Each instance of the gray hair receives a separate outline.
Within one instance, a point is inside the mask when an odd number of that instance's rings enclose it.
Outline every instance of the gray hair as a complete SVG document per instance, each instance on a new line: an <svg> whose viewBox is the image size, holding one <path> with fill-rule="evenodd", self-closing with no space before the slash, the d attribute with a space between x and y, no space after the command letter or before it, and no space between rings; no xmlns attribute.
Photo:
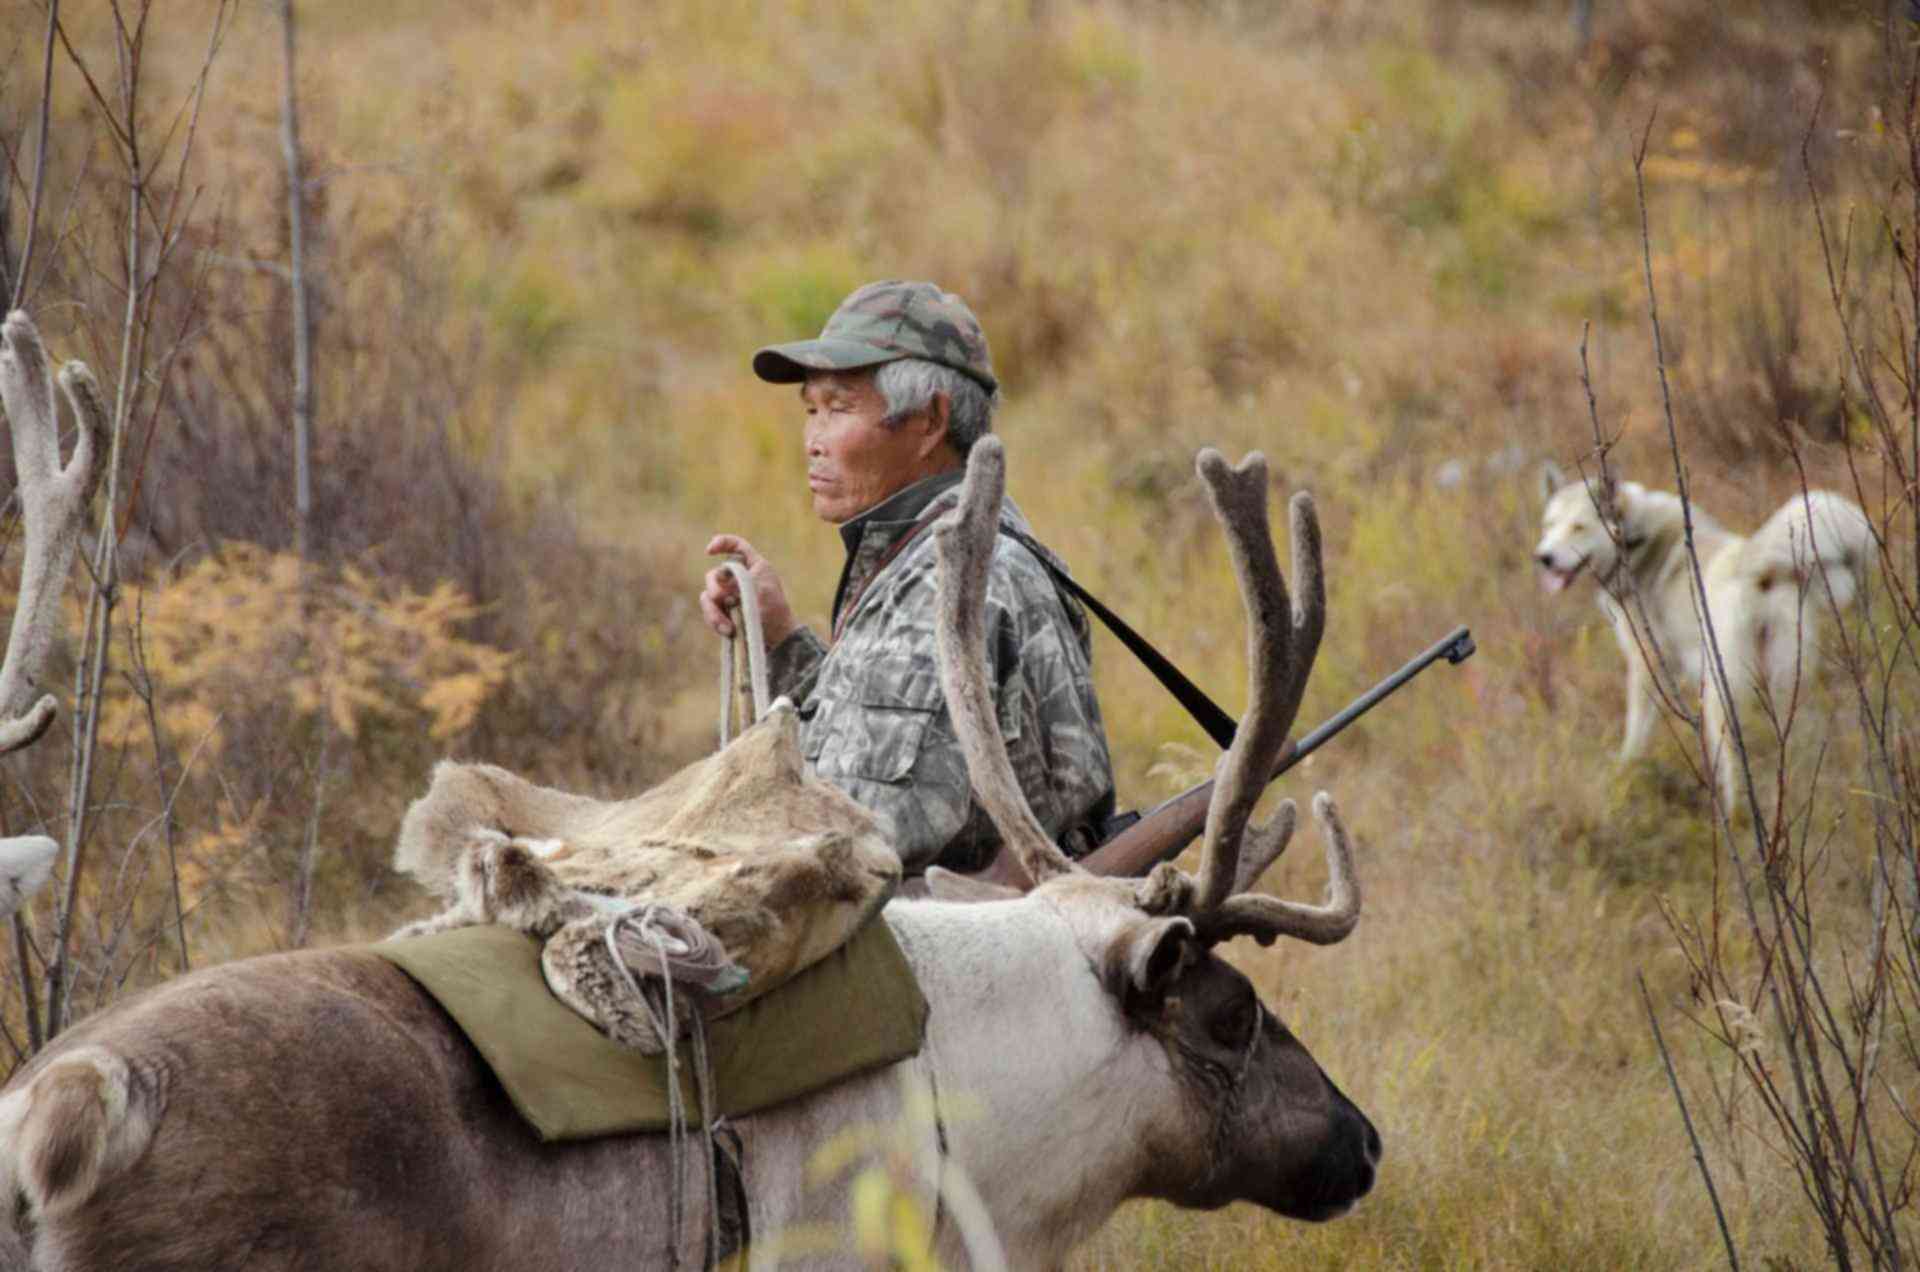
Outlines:
<svg viewBox="0 0 1920 1272"><path fill-rule="evenodd" d="M878 368L873 381L886 402L885 426L894 427L929 408L936 393L946 393L949 403L948 440L963 458L978 439L991 431L993 412L1000 398L997 390L990 395L976 380L952 368L924 359L908 358L887 362Z"/></svg>

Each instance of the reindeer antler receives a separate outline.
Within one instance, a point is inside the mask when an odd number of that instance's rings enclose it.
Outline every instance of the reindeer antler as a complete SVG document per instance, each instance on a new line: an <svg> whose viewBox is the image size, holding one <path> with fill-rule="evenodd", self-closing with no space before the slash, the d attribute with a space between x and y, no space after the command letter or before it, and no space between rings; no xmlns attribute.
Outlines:
<svg viewBox="0 0 1920 1272"><path fill-rule="evenodd" d="M20 587L0 677L0 755L31 745L50 728L58 709L53 694L41 692L41 678L58 626L60 601L79 542L85 512L99 483L98 457L108 446L108 417L95 380L85 364L69 362L58 376L80 425L71 460L62 468L52 374L39 334L25 312L15 310L0 325L0 402L10 423L24 529L24 552ZM0 920L16 912L47 879L59 845L43 835L0 838Z"/></svg>
<svg viewBox="0 0 1920 1272"><path fill-rule="evenodd" d="M989 436L979 439L970 450L959 506L934 526L940 602L936 636L938 663L949 710L976 795L1002 837L1004 850L1011 852L1036 884L1074 869L1073 863L1046 833L1033 814L1019 786L999 727L986 665L985 598L989 568L998 538L998 524L1004 489L1004 456L999 439Z"/></svg>
<svg viewBox="0 0 1920 1272"><path fill-rule="evenodd" d="M1298 711L1325 626L1325 597L1320 528L1311 496L1299 491L1290 502L1293 596L1278 568L1267 518L1267 469L1257 452L1232 469L1216 451L1205 450L1196 465L1224 530L1248 617L1250 704L1221 767L1208 817L1201 865L1188 910L1200 935L1211 942L1249 934L1265 945L1284 935L1326 945L1344 938L1357 922L1361 902L1348 839L1331 797L1321 791L1312 808L1325 843L1329 870L1329 901L1318 908L1249 891L1289 844L1296 822L1295 807L1286 800L1267 826L1251 826L1251 814L1267 784Z"/></svg>
<svg viewBox="0 0 1920 1272"><path fill-rule="evenodd" d="M1258 872L1247 878L1241 890L1213 910L1192 915L1198 932L1207 941L1220 941L1247 934L1264 946L1283 935L1322 945L1337 943L1352 931L1360 916L1361 898L1348 837L1331 796L1323 790L1314 797L1312 810L1325 844L1329 871L1327 903L1317 907L1246 891L1258 877ZM1277 858L1292 830L1295 815L1291 801L1286 801L1274 822L1286 821L1281 842L1268 861Z"/></svg>
<svg viewBox="0 0 1920 1272"><path fill-rule="evenodd" d="M84 514L99 481L98 455L107 447L108 419L95 379L83 363L71 362L61 369L60 380L81 426L70 462L63 468L60 462L58 421L53 394L53 378L39 334L24 311L14 311L0 326L0 399L10 423L25 531L21 585L4 662L0 667L0 755L28 745L44 733L58 709L51 694L40 694L40 677L57 628L60 599L79 542Z"/></svg>
<svg viewBox="0 0 1920 1272"><path fill-rule="evenodd" d="M1277 563L1267 516L1267 468L1258 452L1233 468L1211 448L1198 456L1197 467L1224 530L1248 617L1250 705L1221 764L1209 810L1200 871L1193 878L1166 864L1133 885L1137 902L1151 912L1185 914L1200 938L1211 943L1247 934L1266 944L1283 935L1327 945L1346 937L1359 917L1360 899L1349 840L1329 795L1317 795L1312 809L1326 843L1330 900L1315 907L1249 891L1290 842L1297 815L1288 800L1265 827L1251 824L1251 815L1275 767L1299 708L1324 629L1325 597L1320 531L1311 498L1302 491L1291 502L1293 594ZM990 437L974 444L959 506L935 527L942 615L937 631L942 682L975 791L1012 854L1036 884L1080 869L1047 837L1020 792L994 710L985 661L985 592L1004 484L1004 456L998 441Z"/></svg>
<svg viewBox="0 0 1920 1272"><path fill-rule="evenodd" d="M1247 712L1222 763L1207 821L1195 905L1201 912L1215 909L1236 889L1240 852L1254 806L1265 789L1299 707L1324 626L1324 588L1321 571L1319 529L1311 497L1302 491L1291 504L1294 576L1301 595L1292 604L1275 556L1267 515L1267 467L1263 456L1256 452L1231 469L1219 452L1208 448L1200 453L1196 465L1225 534L1246 611L1250 696Z"/></svg>

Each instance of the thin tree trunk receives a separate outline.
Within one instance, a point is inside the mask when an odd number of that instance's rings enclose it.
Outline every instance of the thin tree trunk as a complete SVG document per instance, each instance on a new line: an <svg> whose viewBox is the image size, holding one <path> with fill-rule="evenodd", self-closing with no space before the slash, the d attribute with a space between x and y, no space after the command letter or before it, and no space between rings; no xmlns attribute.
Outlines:
<svg viewBox="0 0 1920 1272"><path fill-rule="evenodd" d="M296 549L303 566L310 560L312 502L310 464L312 410L311 321L304 252L304 190L296 92L296 23L293 0L280 0L284 70L282 140L286 171L292 304L294 465L295 469Z"/></svg>
<svg viewBox="0 0 1920 1272"><path fill-rule="evenodd" d="M304 185L297 99L296 22L293 0L280 0L284 69L282 139L286 167L289 240L289 269L292 299L294 460L296 493L295 545L301 568L302 607L305 611L313 559L311 457L311 435L313 411L311 313L306 269L304 231ZM291 941L296 949L306 944L311 929L312 889L318 846L318 827L323 805L329 726L322 711L309 821L299 847Z"/></svg>

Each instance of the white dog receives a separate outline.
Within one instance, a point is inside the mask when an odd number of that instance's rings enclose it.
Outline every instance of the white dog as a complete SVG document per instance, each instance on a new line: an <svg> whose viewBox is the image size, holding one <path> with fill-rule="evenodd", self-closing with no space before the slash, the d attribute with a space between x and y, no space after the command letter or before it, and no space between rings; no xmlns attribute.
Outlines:
<svg viewBox="0 0 1920 1272"><path fill-rule="evenodd" d="M1685 543L1681 500L1674 494L1620 481L1608 495L1596 482L1569 481L1550 463L1542 470L1543 531L1534 553L1545 589L1559 593L1585 572L1595 577L1599 599L1628 665L1627 716L1620 760L1638 756L1651 735L1657 702L1656 682L1681 701L1701 702L1701 722L1726 808L1737 807L1736 760L1726 739L1726 705L1713 687ZM1766 696L1783 715L1800 683L1816 671L1822 618L1848 609L1865 587L1876 557L1873 526L1859 506L1829 491L1795 495L1749 537L1732 534L1694 504L1691 513L1712 630L1724 663L1732 704L1740 711Z"/></svg>

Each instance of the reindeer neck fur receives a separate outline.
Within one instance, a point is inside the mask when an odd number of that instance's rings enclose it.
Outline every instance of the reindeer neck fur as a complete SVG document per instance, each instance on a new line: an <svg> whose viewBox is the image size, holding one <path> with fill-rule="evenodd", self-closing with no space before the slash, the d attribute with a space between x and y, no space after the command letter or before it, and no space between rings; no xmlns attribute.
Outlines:
<svg viewBox="0 0 1920 1272"><path fill-rule="evenodd" d="M1051 1266L1106 1219L1147 1177L1155 1149L1179 1137L1181 1097L1165 1047L1149 1033L1132 1027L1101 981L1094 959L1130 920L1122 906L1094 904L1054 888L1003 902L959 904L927 900L895 902L885 913L933 1005L926 1048L916 1060L937 1088L950 1160L964 1170L993 1213L1013 1266ZM1053 1163L1048 1174L1036 1173L1035 1162Z"/></svg>

